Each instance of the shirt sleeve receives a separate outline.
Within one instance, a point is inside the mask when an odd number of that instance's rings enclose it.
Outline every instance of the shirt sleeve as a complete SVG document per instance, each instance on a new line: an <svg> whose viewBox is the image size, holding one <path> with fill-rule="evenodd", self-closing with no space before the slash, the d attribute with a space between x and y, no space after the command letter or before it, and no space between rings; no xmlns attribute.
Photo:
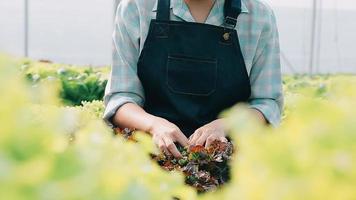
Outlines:
<svg viewBox="0 0 356 200"><path fill-rule="evenodd" d="M104 99L105 109L103 119L108 125L113 127L112 118L120 107L127 103L134 103L142 107L144 103L144 91L141 83L137 75L137 63L139 55L139 49L140 27L139 14L137 6L134 1L123 0L119 4L116 13L114 30L112 38L113 43L112 58L112 67L107 86L106 86Z"/></svg>
<svg viewBox="0 0 356 200"><path fill-rule="evenodd" d="M283 96L280 57L279 37L274 13L271 11L268 19L262 31L253 62L250 75L251 89L251 96L249 102L250 107L259 110L264 116L268 123L275 127L280 124L283 107Z"/></svg>

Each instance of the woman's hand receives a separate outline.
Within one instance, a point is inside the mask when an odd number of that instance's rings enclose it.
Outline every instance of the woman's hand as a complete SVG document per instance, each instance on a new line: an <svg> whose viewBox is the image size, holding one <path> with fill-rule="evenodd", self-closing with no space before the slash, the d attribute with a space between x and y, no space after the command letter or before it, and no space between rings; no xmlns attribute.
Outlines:
<svg viewBox="0 0 356 200"><path fill-rule="evenodd" d="M183 146L188 146L188 140L187 138L176 125L163 118L155 117L155 118L149 131L152 134L154 143L156 144L163 153L170 155L170 154L177 158L181 158L182 156L178 150L174 142L178 142L179 143Z"/></svg>
<svg viewBox="0 0 356 200"><path fill-rule="evenodd" d="M226 135L223 125L222 119L218 119L196 130L193 134L189 139L189 144L193 146L198 145L204 145L205 143L205 147L208 147L216 140L223 142L227 142Z"/></svg>

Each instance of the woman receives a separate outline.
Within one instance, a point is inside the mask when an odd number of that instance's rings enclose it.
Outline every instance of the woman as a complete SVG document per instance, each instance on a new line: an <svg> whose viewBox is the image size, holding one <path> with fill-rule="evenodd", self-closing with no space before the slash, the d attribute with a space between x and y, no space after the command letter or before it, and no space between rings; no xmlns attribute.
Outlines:
<svg viewBox="0 0 356 200"><path fill-rule="evenodd" d="M104 118L110 125L144 131L152 134L155 143L165 154L173 154L176 158L181 156L174 143L177 142L184 146L189 145L204 145L209 146L213 140L227 141L223 125L223 119L217 118L220 112L240 102L247 102L255 116L264 123L278 125L282 108L282 94L278 34L274 15L271 9L258 0L122 0L117 8L115 30L113 36L114 45L112 73L106 89L105 101L106 107Z"/></svg>

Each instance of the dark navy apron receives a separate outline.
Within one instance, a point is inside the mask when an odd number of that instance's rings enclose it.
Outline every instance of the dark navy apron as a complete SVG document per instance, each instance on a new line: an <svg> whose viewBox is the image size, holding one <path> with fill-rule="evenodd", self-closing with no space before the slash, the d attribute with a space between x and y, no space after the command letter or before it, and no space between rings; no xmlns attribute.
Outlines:
<svg viewBox="0 0 356 200"><path fill-rule="evenodd" d="M151 20L149 31L138 62L137 72L145 93L145 102L144 107L145 111L153 115L164 118L178 126L187 137L193 134L196 129L217 119L219 114L224 110L240 102L245 102L249 99L251 92L250 82L241 50L236 29L237 18L241 12L241 0L225 0L224 12L225 16L224 26L216 26L208 24L170 20L170 0L158 0L157 9L157 18Z"/></svg>

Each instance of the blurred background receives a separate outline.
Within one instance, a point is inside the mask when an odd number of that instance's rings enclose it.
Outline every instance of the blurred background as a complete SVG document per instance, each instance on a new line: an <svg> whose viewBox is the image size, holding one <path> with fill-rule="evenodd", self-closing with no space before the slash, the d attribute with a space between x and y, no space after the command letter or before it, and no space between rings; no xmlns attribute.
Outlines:
<svg viewBox="0 0 356 200"><path fill-rule="evenodd" d="M27 56L34 59L48 60L61 63L98 66L111 64L111 39L114 11L118 0L60 0L0 0L0 53L5 53L16 56ZM356 55L355 51L356 41L356 0L264 0L274 8L279 27L281 44L282 69L285 74L306 73L356 73Z"/></svg>

